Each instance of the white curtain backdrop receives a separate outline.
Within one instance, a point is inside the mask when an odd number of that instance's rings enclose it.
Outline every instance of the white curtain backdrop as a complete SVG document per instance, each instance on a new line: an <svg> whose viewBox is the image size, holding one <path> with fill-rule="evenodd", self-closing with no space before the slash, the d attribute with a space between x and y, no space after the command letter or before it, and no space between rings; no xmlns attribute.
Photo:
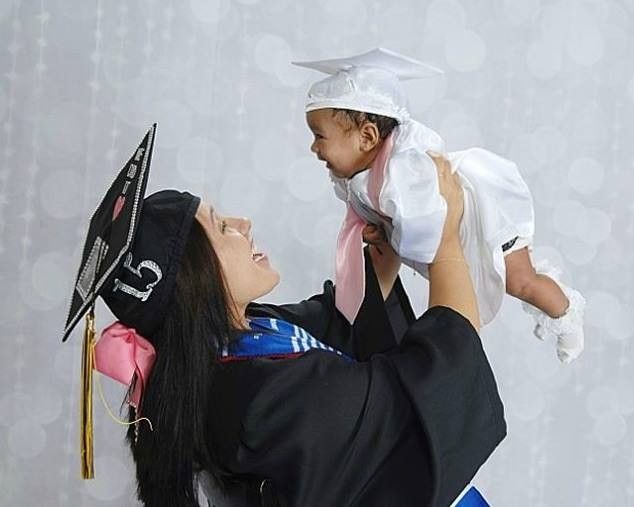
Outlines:
<svg viewBox="0 0 634 507"><path fill-rule="evenodd" d="M136 506L133 464L123 440L124 428L111 421L95 395L96 480L79 480L78 440L80 331L62 346L60 338L88 220L109 183L153 121L159 124L148 192L171 187L199 193L224 212L252 217L256 240L283 274L281 284L267 300L278 302L296 301L316 292L333 273L335 240L344 209L334 197L325 167L308 151L311 137L304 123L303 96L315 73L289 65L290 60L341 56L383 46L440 66L447 72L439 78L407 83L413 115L439 132L453 151L478 144L515 161L533 192L536 209L535 258L547 258L563 267L565 280L587 296L586 354L571 366L559 365L552 345L533 338L531 322L516 300L507 298L497 319L481 333L505 402L509 435L473 480L493 506L634 506L634 374L632 369L634 221L632 140L634 136L634 0L259 0L0 0L0 288L0 506ZM425 308L427 285L421 278L404 269L402 275L418 313ZM109 405L118 410L125 388L107 379L101 379ZM112 319L102 304L97 307L100 329Z"/></svg>

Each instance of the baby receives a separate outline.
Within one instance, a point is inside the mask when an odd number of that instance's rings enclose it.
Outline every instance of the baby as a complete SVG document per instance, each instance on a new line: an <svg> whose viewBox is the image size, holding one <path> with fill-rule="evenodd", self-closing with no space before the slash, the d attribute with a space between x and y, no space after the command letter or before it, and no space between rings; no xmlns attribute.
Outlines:
<svg viewBox="0 0 634 507"><path fill-rule="evenodd" d="M534 229L534 215L531 195L515 164L481 148L447 153L442 139L437 133L410 117L400 80L426 77L442 72L428 65L383 49L377 49L364 54L347 58L295 63L330 74L327 78L312 84L306 102L306 120L315 138L310 149L329 168L337 197L347 203L347 213L339 235L336 262L337 306L350 322L354 321L364 294L362 231L367 223L378 225L404 263L425 276L439 244L447 206L439 192L436 169L429 153L443 154L461 178L465 198L460 240L471 272L483 324L490 322L498 311L505 292L523 301L525 310L535 318L535 335L541 339L553 335L557 342L557 356L565 364L578 357L584 346L583 321L584 299L581 294L559 282L555 272L537 273L529 255Z"/></svg>

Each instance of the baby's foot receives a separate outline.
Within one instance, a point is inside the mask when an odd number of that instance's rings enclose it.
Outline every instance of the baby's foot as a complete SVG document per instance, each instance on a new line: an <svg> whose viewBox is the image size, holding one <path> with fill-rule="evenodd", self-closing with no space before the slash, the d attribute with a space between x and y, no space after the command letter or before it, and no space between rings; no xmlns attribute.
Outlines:
<svg viewBox="0 0 634 507"><path fill-rule="evenodd" d="M583 318L585 305L585 300L579 292L566 286L554 277L552 272L547 274L560 285L569 302L566 312L558 318L552 318L537 308L527 303L522 303L524 311L533 317L535 322L534 335L541 340L552 337L557 341L557 355L560 361L567 364L578 358L584 348Z"/></svg>
<svg viewBox="0 0 634 507"><path fill-rule="evenodd" d="M557 338L557 354L559 359L564 363L569 363L578 357L584 349L584 341L583 320L585 305L585 300L581 294L577 291L561 284L562 289L569 300L569 306L564 315L556 319L552 319L554 323L553 332Z"/></svg>

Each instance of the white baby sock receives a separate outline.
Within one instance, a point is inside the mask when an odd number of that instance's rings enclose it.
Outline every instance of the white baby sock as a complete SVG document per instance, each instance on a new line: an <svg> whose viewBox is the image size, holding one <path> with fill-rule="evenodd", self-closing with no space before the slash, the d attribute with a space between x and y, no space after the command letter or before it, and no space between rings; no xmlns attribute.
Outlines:
<svg viewBox="0 0 634 507"><path fill-rule="evenodd" d="M535 336L542 340L548 337L555 337L557 344L557 355L560 361L567 364L571 362L579 356L584 348L584 340L583 321L585 305L585 299L579 292L567 286L560 282L560 271L543 260L535 266L537 272L548 276L556 282L569 300L569 305L564 314L558 318L553 318L532 305L522 301L523 310L533 317L536 324L534 330Z"/></svg>

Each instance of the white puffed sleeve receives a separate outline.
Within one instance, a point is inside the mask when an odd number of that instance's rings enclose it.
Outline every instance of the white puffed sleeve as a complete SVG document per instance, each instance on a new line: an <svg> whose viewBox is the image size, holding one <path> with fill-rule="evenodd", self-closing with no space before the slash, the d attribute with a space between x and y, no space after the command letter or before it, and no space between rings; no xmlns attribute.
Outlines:
<svg viewBox="0 0 634 507"><path fill-rule="evenodd" d="M421 263L431 263L439 245L446 213L446 204L439 191L437 172L435 164L429 155L424 151L408 149L394 153L388 164L379 201L382 213L386 214L392 221L393 229L390 240L392 246L400 256Z"/></svg>
<svg viewBox="0 0 634 507"><path fill-rule="evenodd" d="M384 181L379 200L381 211L392 219L393 230L390 236L391 245L403 258L423 265L417 267L422 273L426 272L425 265L432 261L439 245L446 213L446 204L439 191L437 172L435 164L427 152L432 151L439 153L445 153L444 141L436 132L419 122L411 120L399 126L393 150L384 175Z"/></svg>

